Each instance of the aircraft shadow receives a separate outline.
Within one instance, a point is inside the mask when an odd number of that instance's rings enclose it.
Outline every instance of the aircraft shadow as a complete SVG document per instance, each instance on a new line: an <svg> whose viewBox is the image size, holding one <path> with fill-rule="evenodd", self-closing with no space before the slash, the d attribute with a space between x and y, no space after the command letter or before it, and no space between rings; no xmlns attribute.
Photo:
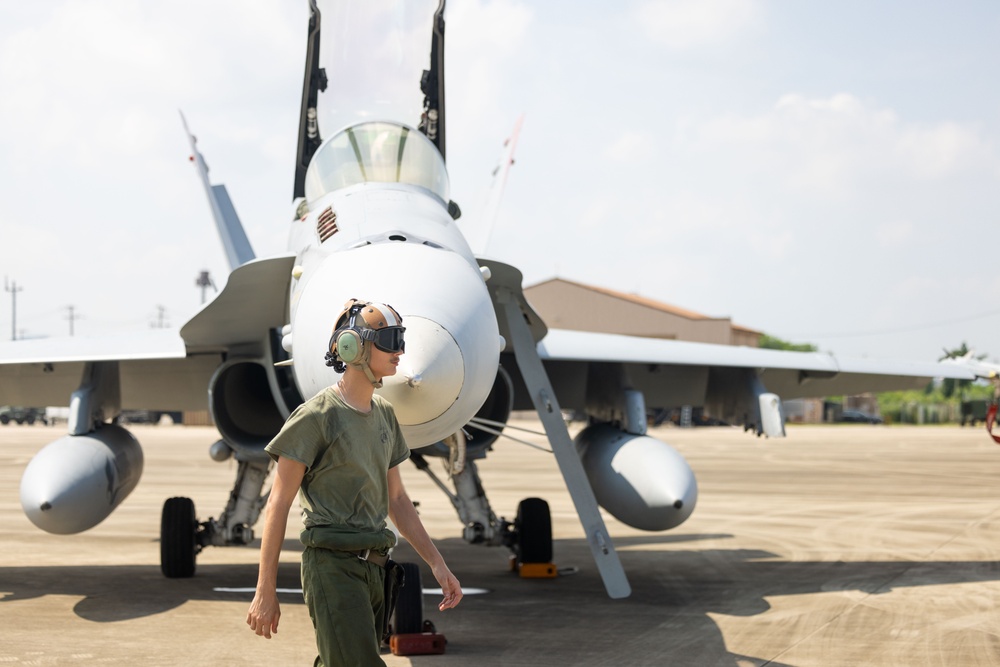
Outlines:
<svg viewBox="0 0 1000 667"><path fill-rule="evenodd" d="M632 585L632 596L624 600L609 600L584 540L557 540L554 548L558 567L577 566L578 573L553 579L521 579L507 570L507 550L475 548L457 539L437 541L439 547L465 587L486 589L489 594L467 596L459 612L438 613L429 595L425 615L447 634L449 643L446 655L410 658L413 665L474 664L481 666L521 664L625 665L661 664L782 666L769 658L737 655L730 652L711 613L750 617L769 610L768 597L839 591L855 591L877 595L902 587L999 581L1000 569L996 563L973 561L806 562L778 560L767 551L732 549L678 550L618 549ZM0 567L0 591L9 591L0 604L50 595L82 597L73 610L80 618L99 623L113 623L170 611L190 600L250 601L257 574L256 564L199 564L194 579L165 579L156 565ZM667 540L660 538L619 538L619 548L718 537L691 535ZM279 569L278 588L299 589L299 565L284 562ZM420 562L413 550L405 543L394 551L395 560ZM282 593L282 602L297 604L303 601L299 593ZM421 568L425 588L436 586L428 569ZM286 546L295 551L297 542L288 540Z"/></svg>
<svg viewBox="0 0 1000 667"><path fill-rule="evenodd" d="M226 592L215 592L215 588L253 589L257 579L257 566L246 564L198 564L195 577L187 579L166 579L156 565L0 567L0 591L14 591L0 598L0 610L3 604L48 595L63 595L83 598L74 607L74 612L83 619L99 623L110 623L158 614L172 610L191 600L251 600L252 593L237 594ZM282 563L279 568L278 588L300 589L298 564ZM302 603L302 594L281 594L281 602Z"/></svg>
<svg viewBox="0 0 1000 667"><path fill-rule="evenodd" d="M844 591L880 595L904 587L1000 581L1000 566L990 561L896 561L828 562L779 560L772 552L745 549L631 550L624 547L684 542L726 536L690 535L664 540L664 536L620 537L614 539L634 592L625 600L609 600L586 543L581 540L556 540L554 557L559 568L578 566L578 574L551 579L522 579L489 563L507 558L504 550L494 550L496 561L454 540L438 544L465 587L490 589L490 595L467 596L460 614L440 613L428 603L427 617L448 630L448 652L445 656L411 657L413 666L473 664L484 667L518 664L570 664L585 667L635 665L707 665L789 667L773 656L747 656L730 652L712 614L751 617L770 610L767 598ZM419 560L407 544L395 550L396 560ZM422 569L425 587L435 585L427 569Z"/></svg>

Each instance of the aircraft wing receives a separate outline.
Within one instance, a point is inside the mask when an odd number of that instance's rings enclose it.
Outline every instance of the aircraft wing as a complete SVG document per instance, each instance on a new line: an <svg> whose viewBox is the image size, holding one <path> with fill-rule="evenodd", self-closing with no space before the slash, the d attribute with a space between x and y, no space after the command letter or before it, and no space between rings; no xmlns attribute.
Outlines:
<svg viewBox="0 0 1000 667"><path fill-rule="evenodd" d="M537 347L562 404L565 408L583 408L588 399L574 388L593 383L593 377L613 366L620 367L625 377L624 383L643 391L647 408L673 408L686 405L710 407L713 415L740 424L742 411L733 407L736 400L757 381L769 391L785 399L816 397L921 388L934 378L976 379L975 369L952 364L841 358L818 352L794 352L555 329L550 329Z"/></svg>
<svg viewBox="0 0 1000 667"><path fill-rule="evenodd" d="M269 329L283 325L287 319L287 291L294 255L249 261L232 272L224 289L181 328L155 329L96 337L66 337L22 340L0 343L0 405L55 406L68 404L71 393L79 387L86 363L94 362L117 362L121 381L121 408L126 409L188 410L207 410L207 387L212 376L230 350L237 347L242 351L261 353L267 342Z"/></svg>
<svg viewBox="0 0 1000 667"><path fill-rule="evenodd" d="M548 366L558 368L586 362L618 362L630 367L630 375L666 375L729 369L755 370L769 390L785 398L813 397L923 387L934 377L974 380L977 376L972 368L951 364L842 358L819 352L796 352L586 332L551 329L538 346L540 356Z"/></svg>

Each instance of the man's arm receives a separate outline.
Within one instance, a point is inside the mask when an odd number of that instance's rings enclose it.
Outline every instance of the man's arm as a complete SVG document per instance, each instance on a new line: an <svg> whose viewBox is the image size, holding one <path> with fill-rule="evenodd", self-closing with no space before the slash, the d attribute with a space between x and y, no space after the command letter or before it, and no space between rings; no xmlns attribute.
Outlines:
<svg viewBox="0 0 1000 667"><path fill-rule="evenodd" d="M435 578L441 587L444 597L438 608L442 611L457 606L463 596L460 583L447 566L443 558L426 531L410 499L407 494L397 466L388 470L387 476L389 496L389 517L401 533L430 567Z"/></svg>
<svg viewBox="0 0 1000 667"><path fill-rule="evenodd" d="M269 494L261 544L259 573L255 596L248 611L246 622L255 633L270 640L272 632L277 633L280 610L276 592L276 580L280 553L286 530L288 513L305 474L305 465L284 457L278 457L275 480Z"/></svg>

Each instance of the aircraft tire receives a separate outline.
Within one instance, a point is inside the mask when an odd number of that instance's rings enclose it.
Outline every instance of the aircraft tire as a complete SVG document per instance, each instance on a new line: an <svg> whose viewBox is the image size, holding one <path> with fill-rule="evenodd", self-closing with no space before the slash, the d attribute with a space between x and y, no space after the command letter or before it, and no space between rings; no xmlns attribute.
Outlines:
<svg viewBox="0 0 1000 667"><path fill-rule="evenodd" d="M526 498L519 503L517 515L515 521L515 528L517 535L516 554L519 563L551 563L553 554L551 519L549 505L544 499L536 498Z"/></svg>
<svg viewBox="0 0 1000 667"><path fill-rule="evenodd" d="M423 632L423 595L420 571L418 565L414 563L400 563L404 571L404 584L399 590L392 625L393 634L410 634Z"/></svg>
<svg viewBox="0 0 1000 667"><path fill-rule="evenodd" d="M197 550L197 523L194 504L190 498L182 497L174 497L166 500L164 504L161 519L160 551L161 563L161 570L166 578L189 578L194 576Z"/></svg>

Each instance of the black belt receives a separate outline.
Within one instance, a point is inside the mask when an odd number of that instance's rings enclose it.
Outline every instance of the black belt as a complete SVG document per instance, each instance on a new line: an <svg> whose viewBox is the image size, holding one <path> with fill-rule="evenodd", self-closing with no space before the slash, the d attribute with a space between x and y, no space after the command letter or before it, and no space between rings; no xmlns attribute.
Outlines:
<svg viewBox="0 0 1000 667"><path fill-rule="evenodd" d="M384 568L389 559L388 555L381 554L374 550L370 549L366 549L364 550L347 552L359 557L360 560L370 562L376 565Z"/></svg>

